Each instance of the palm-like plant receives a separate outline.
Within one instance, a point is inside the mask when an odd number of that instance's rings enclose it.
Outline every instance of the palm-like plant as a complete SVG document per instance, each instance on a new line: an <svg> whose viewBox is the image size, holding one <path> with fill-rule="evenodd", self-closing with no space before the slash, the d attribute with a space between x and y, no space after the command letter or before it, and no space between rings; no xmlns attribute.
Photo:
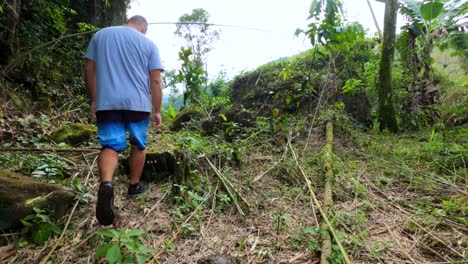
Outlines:
<svg viewBox="0 0 468 264"><path fill-rule="evenodd" d="M461 0L427 0L423 1L409 0L401 0L399 10L408 23L404 26L397 45L404 65L406 69L407 83L407 91L414 95L412 101L407 105L407 109L414 110L425 107L436 102L437 94L431 75L432 71L431 65L433 61L431 57L432 50L436 46L443 48L451 47L456 49L460 55L468 50L468 35L458 29L462 27L468 25L467 18L468 2Z"/></svg>

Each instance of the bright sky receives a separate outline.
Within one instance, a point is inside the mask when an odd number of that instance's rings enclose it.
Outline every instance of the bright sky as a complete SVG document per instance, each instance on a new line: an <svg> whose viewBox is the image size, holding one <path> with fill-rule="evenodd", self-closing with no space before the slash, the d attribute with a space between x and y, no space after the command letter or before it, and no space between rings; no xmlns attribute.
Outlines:
<svg viewBox="0 0 468 264"><path fill-rule="evenodd" d="M293 55L310 48L309 40L303 36L293 37L297 28L305 29L308 23L307 18L310 5L312 0L173 0L134 0L128 13L128 17L135 15L142 15L150 22L177 22L180 16L191 13L194 8L202 8L210 14L210 23L262 29L263 31L229 27L214 27L221 32L221 38L214 45L214 49L209 53L208 62L208 71L210 76L214 76L222 70L226 71L228 78L233 77L243 71L253 69L272 60ZM150 25L147 35L158 46L166 69L178 69L178 52L183 43L174 36L175 25ZM345 0L344 7L349 21L358 21L371 32L376 32L376 28L374 23L366 0ZM375 0L370 0L381 29L383 29L384 4ZM402 25L400 17L398 27Z"/></svg>

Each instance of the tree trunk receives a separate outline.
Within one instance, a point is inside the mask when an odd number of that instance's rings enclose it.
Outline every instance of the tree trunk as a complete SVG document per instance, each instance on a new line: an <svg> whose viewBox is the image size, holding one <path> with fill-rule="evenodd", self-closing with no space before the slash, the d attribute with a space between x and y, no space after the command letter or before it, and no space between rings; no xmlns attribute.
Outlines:
<svg viewBox="0 0 468 264"><path fill-rule="evenodd" d="M384 36L381 60L378 91L379 97L379 107L378 112L379 116L380 130L388 129L392 132L396 133L398 129L395 110L393 102L393 83L392 72L394 56L395 44L396 22L398 0L385 0Z"/></svg>
<svg viewBox="0 0 468 264"><path fill-rule="evenodd" d="M17 31L18 26L20 18L21 4L21 0L7 0L3 5L3 14L0 15L0 65L6 65L9 61L17 46L15 42Z"/></svg>

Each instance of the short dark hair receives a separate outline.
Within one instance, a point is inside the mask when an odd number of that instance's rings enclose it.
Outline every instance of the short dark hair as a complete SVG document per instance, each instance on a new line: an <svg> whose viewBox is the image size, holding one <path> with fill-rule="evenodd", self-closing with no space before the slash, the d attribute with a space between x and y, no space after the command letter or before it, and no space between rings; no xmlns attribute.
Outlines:
<svg viewBox="0 0 468 264"><path fill-rule="evenodd" d="M127 24L130 23L138 25L143 27L146 28L148 27L148 23L146 19L143 16L139 15L135 15L128 19Z"/></svg>

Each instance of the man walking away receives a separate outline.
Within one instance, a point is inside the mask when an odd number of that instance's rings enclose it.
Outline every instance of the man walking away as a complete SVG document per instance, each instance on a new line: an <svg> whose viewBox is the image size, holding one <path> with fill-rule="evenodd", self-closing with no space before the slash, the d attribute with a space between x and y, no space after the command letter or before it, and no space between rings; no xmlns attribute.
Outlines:
<svg viewBox="0 0 468 264"><path fill-rule="evenodd" d="M144 166L146 154L146 143L149 121L153 122L155 129L159 128L162 122L161 113L162 88L161 83L161 74L164 70L161 61L158 49L152 41L145 36L149 25L143 16L133 16L128 21L126 26L117 26L105 28L97 32L90 42L85 56L86 60L84 66L86 83L91 102L91 110L97 121L99 143L102 147L98 160L100 183L96 208L96 216L99 223L103 225L111 225L115 219L114 207L113 175L118 165L118 154L126 148L128 131L131 148L129 160L130 170L130 183L128 189L128 196L133 197L148 191L148 186L140 183L140 178Z"/></svg>

